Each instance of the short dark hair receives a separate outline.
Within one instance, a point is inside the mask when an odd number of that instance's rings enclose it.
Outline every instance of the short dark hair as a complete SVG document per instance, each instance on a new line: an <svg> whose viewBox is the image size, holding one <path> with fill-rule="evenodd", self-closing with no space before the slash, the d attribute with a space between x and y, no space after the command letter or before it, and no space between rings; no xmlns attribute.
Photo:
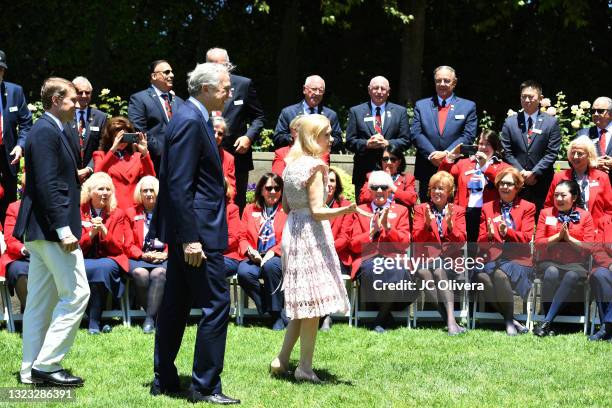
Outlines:
<svg viewBox="0 0 612 408"><path fill-rule="evenodd" d="M265 208L265 201L262 193L263 189L267 182L271 179L279 186L282 194L283 188L283 179L278 175L274 173L268 172L263 175L258 182L255 189L254 198L255 203L261 208Z"/></svg>
<svg viewBox="0 0 612 408"><path fill-rule="evenodd" d="M128 118L121 116L117 116L111 118L107 120L101 134L100 141L99 150L106 152L109 151L113 143L115 137L118 132L122 130L126 132L131 133L135 132L135 128ZM132 144L127 144L129 145L125 148L130 151L133 149Z"/></svg>
<svg viewBox="0 0 612 408"><path fill-rule="evenodd" d="M406 160L402 149L398 145L389 144L384 150L383 152L386 152L398 158L399 160L398 173L401 174L405 171L406 167ZM382 170L382 154L379 164L380 169Z"/></svg>
<svg viewBox="0 0 612 408"><path fill-rule="evenodd" d="M560 186L566 186L568 189L571 195L575 200L574 206L581 207L583 206L582 197L581 198L580 188L578 184L575 180L564 180L560 182L559 182L555 188L555 189Z"/></svg>
<svg viewBox="0 0 612 408"><path fill-rule="evenodd" d="M154 73L157 66L162 63L168 63L168 61L163 59L159 59L154 61L149 64L149 73Z"/></svg>
<svg viewBox="0 0 612 408"><path fill-rule="evenodd" d="M333 196L333 200L337 202L339 204L341 200L343 191L343 185L341 179L341 178L336 170L332 168L330 168L328 174L328 175L333 172L336 177L336 188Z"/></svg>
<svg viewBox="0 0 612 408"><path fill-rule="evenodd" d="M498 159L503 160L504 156L503 155L503 147L501 143L501 140L499 132L489 129L485 129L479 134L478 140L483 138L492 146L495 155Z"/></svg>
<svg viewBox="0 0 612 408"><path fill-rule="evenodd" d="M543 94L543 90L541 84L534 80L526 80L520 84L520 90L521 94L522 92L525 88L532 88L538 91L538 92L541 96Z"/></svg>

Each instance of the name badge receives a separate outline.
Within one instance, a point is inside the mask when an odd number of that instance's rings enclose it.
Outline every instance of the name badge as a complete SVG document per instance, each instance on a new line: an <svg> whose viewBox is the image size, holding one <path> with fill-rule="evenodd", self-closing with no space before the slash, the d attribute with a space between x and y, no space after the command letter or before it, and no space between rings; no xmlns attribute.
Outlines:
<svg viewBox="0 0 612 408"><path fill-rule="evenodd" d="M464 175L469 175L475 173L475 169L471 169L473 170L469 170L464 173Z"/></svg>
<svg viewBox="0 0 612 408"><path fill-rule="evenodd" d="M98 131L101 129L97 126L90 126L90 130L93 131Z"/></svg>
<svg viewBox="0 0 612 408"><path fill-rule="evenodd" d="M386 111L387 115L387 118L391 118L391 111Z"/></svg>
<svg viewBox="0 0 612 408"><path fill-rule="evenodd" d="M134 217L134 221L137 221L145 219L145 216L143 215L138 215Z"/></svg>
<svg viewBox="0 0 612 408"><path fill-rule="evenodd" d="M243 105L243 100L236 100L233 102L235 106L239 105Z"/></svg>
<svg viewBox="0 0 612 408"><path fill-rule="evenodd" d="M558 220L556 217L551 216L547 216L545 220L545 224L547 225L554 226L557 224Z"/></svg>
<svg viewBox="0 0 612 408"><path fill-rule="evenodd" d="M92 223L89 221L82 221L82 226L86 228L88 228L92 226Z"/></svg>
<svg viewBox="0 0 612 408"><path fill-rule="evenodd" d="M364 118L364 122L373 122L374 120L374 118L370 116L371 117L366 117Z"/></svg>
<svg viewBox="0 0 612 408"><path fill-rule="evenodd" d="M9 112L16 112L18 111L18 107L16 106L11 106L13 107L9 107Z"/></svg>
<svg viewBox="0 0 612 408"><path fill-rule="evenodd" d="M397 216L397 214L393 213L388 213L388 216L386 216L390 219L396 218Z"/></svg>
<svg viewBox="0 0 612 408"><path fill-rule="evenodd" d="M594 187L599 186L599 183L596 179L594 182L593 180L590 184L591 187Z"/></svg>
<svg viewBox="0 0 612 408"><path fill-rule="evenodd" d="M542 129L533 128L532 131L534 133L538 134L542 134Z"/></svg>
<svg viewBox="0 0 612 408"><path fill-rule="evenodd" d="M255 218L261 217L261 212L254 212L253 211L252 216Z"/></svg>
<svg viewBox="0 0 612 408"><path fill-rule="evenodd" d="M492 219L492 220L494 223L498 223L502 221L502 217L503 216L499 215L498 216Z"/></svg>
<svg viewBox="0 0 612 408"><path fill-rule="evenodd" d="M460 120L465 119L465 115L461 114L462 115L455 115L455 119L458 120Z"/></svg>

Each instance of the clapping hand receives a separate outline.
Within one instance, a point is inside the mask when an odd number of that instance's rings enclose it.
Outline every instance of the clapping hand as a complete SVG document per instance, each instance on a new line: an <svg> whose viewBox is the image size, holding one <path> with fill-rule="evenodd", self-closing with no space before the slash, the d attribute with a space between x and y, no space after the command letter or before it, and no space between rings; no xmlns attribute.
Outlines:
<svg viewBox="0 0 612 408"><path fill-rule="evenodd" d="M488 218L487 221L487 235L489 240L492 240L494 237L494 227L491 218Z"/></svg>
<svg viewBox="0 0 612 408"><path fill-rule="evenodd" d="M506 223L502 221L499 225L498 228L499 232L501 237L505 237L507 233L508 228Z"/></svg>
<svg viewBox="0 0 612 408"><path fill-rule="evenodd" d="M425 224L430 231L432 230L431 224L434 219L434 216L429 206L427 206L425 213Z"/></svg>
<svg viewBox="0 0 612 408"><path fill-rule="evenodd" d="M99 234L104 238L106 235L107 231L106 226L105 226L101 217L95 217L91 219L92 227L90 231L90 234L91 238L92 238Z"/></svg>
<svg viewBox="0 0 612 408"><path fill-rule="evenodd" d="M390 223L388 221L389 207L385 207L382 211L379 217L380 219L380 226L386 230L384 231L389 231L391 227Z"/></svg>
<svg viewBox="0 0 612 408"><path fill-rule="evenodd" d="M447 207L448 209L446 214L444 218L444 220L447 226L447 232L451 233L453 226L453 204L449 203Z"/></svg>

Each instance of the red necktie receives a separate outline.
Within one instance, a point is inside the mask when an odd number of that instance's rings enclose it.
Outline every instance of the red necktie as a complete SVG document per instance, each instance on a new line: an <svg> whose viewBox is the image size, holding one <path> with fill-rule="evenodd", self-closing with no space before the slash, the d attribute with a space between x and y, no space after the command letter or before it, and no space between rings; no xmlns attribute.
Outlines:
<svg viewBox="0 0 612 408"><path fill-rule="evenodd" d="M164 107L169 120L170 119L172 118L172 109L169 98L169 95L164 93L165 94L161 94L161 96L164 100Z"/></svg>
<svg viewBox="0 0 612 408"><path fill-rule="evenodd" d="M606 155L606 145L607 147L606 135L607 129L602 129L600 135L599 143L600 149L600 155L602 156Z"/></svg>
<svg viewBox="0 0 612 408"><path fill-rule="evenodd" d="M381 109L380 107L376 107L375 116L375 121L374 126L375 130L378 134L382 134L382 126L381 113Z"/></svg>
<svg viewBox="0 0 612 408"><path fill-rule="evenodd" d="M438 107L438 120L440 135L442 135L444 131L445 125L447 118L449 110L449 106L446 105L446 100L442 101L442 105Z"/></svg>
<svg viewBox="0 0 612 408"><path fill-rule="evenodd" d="M0 145L4 144L3 143L3 117L0 113ZM0 103L2 103L1 100Z"/></svg>

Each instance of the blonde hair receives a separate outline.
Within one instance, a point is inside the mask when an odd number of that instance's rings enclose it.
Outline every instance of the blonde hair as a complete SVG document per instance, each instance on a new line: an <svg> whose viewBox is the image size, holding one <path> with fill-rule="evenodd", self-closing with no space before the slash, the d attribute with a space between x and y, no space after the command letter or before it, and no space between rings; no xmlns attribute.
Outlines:
<svg viewBox="0 0 612 408"><path fill-rule="evenodd" d="M430 190L437 184L443 185L447 189L449 196L449 202L454 194L455 187L454 180L453 176L449 173L445 171L439 171L433 175L430 179L428 185L428 194L430 194Z"/></svg>
<svg viewBox="0 0 612 408"><path fill-rule="evenodd" d="M107 173L103 172L96 172L89 177L82 186L81 190L80 201L81 205L85 204L90 203L92 191L101 185L104 184L110 187L111 191L111 196L105 209L107 213L111 213L117 206L117 201L115 195L115 188L111 178Z"/></svg>
<svg viewBox="0 0 612 408"><path fill-rule="evenodd" d="M319 157L326 151L318 144L318 140L320 137L325 135L330 126L330 120L323 115L317 114L313 114L302 117L299 123L298 136L288 154L285 160L288 164L289 163L304 155Z"/></svg>
<svg viewBox="0 0 612 408"><path fill-rule="evenodd" d="M159 190L159 180L153 176L148 175L141 178L137 184L134 191L133 198L134 203L138 204L142 204L142 198L141 189L143 184L150 181L153 185L153 189L156 197L157 197Z"/></svg>
<svg viewBox="0 0 612 408"><path fill-rule="evenodd" d="M585 150L589 159L589 163L588 167L593 168L597 167L597 155L594 143L587 135L583 135L576 138L570 142L567 148L567 157L569 161L572 149L579 147Z"/></svg>

